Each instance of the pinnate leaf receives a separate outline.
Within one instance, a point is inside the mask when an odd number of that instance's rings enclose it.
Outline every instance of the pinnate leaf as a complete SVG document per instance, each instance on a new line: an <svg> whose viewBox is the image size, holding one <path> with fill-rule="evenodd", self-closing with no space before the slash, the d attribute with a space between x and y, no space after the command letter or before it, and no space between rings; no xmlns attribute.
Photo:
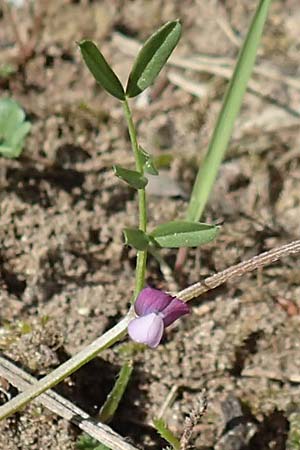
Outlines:
<svg viewBox="0 0 300 450"><path fill-rule="evenodd" d="M113 387L100 411L99 416L99 420L104 423L108 423L112 420L122 398L124 394L130 379L133 370L133 366L132 361L126 361L123 365L119 373L119 375Z"/></svg>

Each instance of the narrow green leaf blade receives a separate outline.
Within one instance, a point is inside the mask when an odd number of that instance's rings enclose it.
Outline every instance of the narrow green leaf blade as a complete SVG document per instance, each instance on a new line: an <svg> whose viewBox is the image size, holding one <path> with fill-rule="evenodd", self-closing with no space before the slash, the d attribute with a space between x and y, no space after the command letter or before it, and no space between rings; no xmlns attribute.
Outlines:
<svg viewBox="0 0 300 450"><path fill-rule="evenodd" d="M148 39L141 49L136 59L128 80L126 91L126 95L129 97L133 97L139 94L152 84L165 64L170 55L179 41L181 34L181 25L179 21L172 21L165 24Z"/></svg>
<svg viewBox="0 0 300 450"><path fill-rule="evenodd" d="M107 62L95 43L89 40L84 40L78 43L84 60L87 66L94 77L99 84L104 89L112 95L120 100L125 100L125 95L124 90L120 81L116 75Z"/></svg>
<svg viewBox="0 0 300 450"><path fill-rule="evenodd" d="M124 181L132 187L136 189L141 189L145 187L147 185L148 181L146 177L144 177L141 173L132 170L126 169L118 165L116 165L112 167L116 176Z"/></svg>
<svg viewBox="0 0 300 450"><path fill-rule="evenodd" d="M142 230L131 228L127 228L123 231L125 239L125 244L130 246L138 250L143 251L147 249L149 245L149 238Z"/></svg>
<svg viewBox="0 0 300 450"><path fill-rule="evenodd" d="M155 428L162 438L166 440L172 447L175 450L179 450L180 448L180 442L178 439L168 427L164 421L163 419L153 419L153 423Z"/></svg>
<svg viewBox="0 0 300 450"><path fill-rule="evenodd" d="M225 94L222 107L218 117L205 159L197 175L194 185L187 213L187 220L198 221L201 217L226 150L231 136L235 120L239 111L254 64L263 29L267 16L270 5L272 0L260 0L245 40L241 49L235 69Z"/></svg>
<svg viewBox="0 0 300 450"><path fill-rule="evenodd" d="M108 396L99 414L99 420L104 423L107 423L111 421L117 409L126 389L130 379L133 369L133 365L131 361L128 361L123 364L118 377L112 390Z"/></svg>
<svg viewBox="0 0 300 450"><path fill-rule="evenodd" d="M179 221L172 221L161 225L149 234L159 246L171 248L188 247L194 247L205 244L213 240L217 235L219 228L218 226L202 223Z"/></svg>

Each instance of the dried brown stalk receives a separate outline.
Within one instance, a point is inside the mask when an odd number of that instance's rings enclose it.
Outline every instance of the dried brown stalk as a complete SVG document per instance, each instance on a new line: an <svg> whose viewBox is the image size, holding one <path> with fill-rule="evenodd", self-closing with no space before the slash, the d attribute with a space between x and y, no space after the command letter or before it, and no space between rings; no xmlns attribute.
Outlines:
<svg viewBox="0 0 300 450"><path fill-rule="evenodd" d="M85 412L76 406L71 402L65 399L53 391L50 390L46 393L42 394L39 398L41 404L56 414L73 423L92 437L111 448L117 450L138 450L133 446L131 445L122 437L115 432L108 426L97 421L92 418ZM28 374L6 359L0 356L0 375L6 379L14 386L21 390L25 390L37 381L35 378Z"/></svg>
<svg viewBox="0 0 300 450"><path fill-rule="evenodd" d="M128 314L119 323L109 330L80 352L64 363L48 375L2 406L0 408L0 420L8 416L22 407L45 391L51 388L96 356L100 351L108 347L112 342L116 342L126 331L128 324L133 316L132 308ZM295 254L300 253L300 239L266 252L231 267L189 287L175 294L184 301L188 301L228 281L242 276L245 274L272 263L284 257Z"/></svg>
<svg viewBox="0 0 300 450"><path fill-rule="evenodd" d="M300 240L297 240L290 243L263 253L243 262L228 268L216 274L209 277L202 281L198 282L179 292L176 295L184 301L188 301L199 296L208 291L214 289L222 284L235 278L241 277L245 274L270 264L279 260L280 259L289 255L295 254L300 252Z"/></svg>

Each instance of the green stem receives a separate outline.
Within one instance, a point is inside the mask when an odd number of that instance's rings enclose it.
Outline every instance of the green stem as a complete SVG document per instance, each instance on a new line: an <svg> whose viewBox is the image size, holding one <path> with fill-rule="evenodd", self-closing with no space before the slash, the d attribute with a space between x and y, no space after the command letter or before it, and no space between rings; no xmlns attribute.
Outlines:
<svg viewBox="0 0 300 450"><path fill-rule="evenodd" d="M127 99L127 97L123 103L124 112L127 123L132 147L135 159L136 170L142 174L144 173L143 165L140 158L139 149L135 127L133 122L132 115ZM136 272L136 276L134 296L134 301L138 294L144 286L146 267L147 255L147 251L138 251L137 256ZM138 189L139 217L139 229L146 232L147 226L146 194L145 189Z"/></svg>
<svg viewBox="0 0 300 450"><path fill-rule="evenodd" d="M42 393L56 385L68 376L72 374L102 351L108 348L123 337L126 334L127 326L134 316L133 309L131 309L125 317L117 324L78 353L43 378L38 381L32 386L16 396L11 400L0 407L0 421L21 408Z"/></svg>
<svg viewBox="0 0 300 450"><path fill-rule="evenodd" d="M126 332L127 327L134 315L133 309L131 309L124 319L69 360L63 364L22 393L18 395L0 408L0 421L15 412L42 393L54 386L70 375L96 356L100 352L109 347L119 340ZM140 159L136 133L127 99L123 103L123 104L136 164L136 169L143 174L143 165ZM147 251L139 251L137 256L136 277L134 300L144 285L147 255ZM146 196L145 189L138 190L139 202L139 228L146 233L147 218L146 209Z"/></svg>

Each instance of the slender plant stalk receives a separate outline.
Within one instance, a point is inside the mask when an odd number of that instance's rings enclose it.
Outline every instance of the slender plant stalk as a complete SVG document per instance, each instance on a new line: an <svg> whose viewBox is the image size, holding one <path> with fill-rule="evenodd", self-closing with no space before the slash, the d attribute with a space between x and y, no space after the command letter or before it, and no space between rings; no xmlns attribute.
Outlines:
<svg viewBox="0 0 300 450"><path fill-rule="evenodd" d="M30 388L0 407L0 420L4 419L24 406L32 400L47 390L53 387L95 357L98 353L107 348L124 336L128 325L134 316L133 308L131 308L127 315L116 325L77 354L46 376L40 380ZM241 276L256 269L270 264L280 259L289 255L300 253L300 239L290 243L263 253L248 260L240 263L222 271L177 293L176 296L184 301L188 301L228 281Z"/></svg>
<svg viewBox="0 0 300 450"><path fill-rule="evenodd" d="M49 410L73 424L92 437L105 445L110 449L119 450L139 450L127 442L126 439L120 436L108 426L91 417L85 412L68 400L51 390L39 396L38 401ZM10 384L14 386L20 391L24 391L37 382L36 378L33 377L6 359L0 356L0 376L8 380Z"/></svg>
<svg viewBox="0 0 300 450"><path fill-rule="evenodd" d="M207 278L202 281L198 282L183 290L177 293L176 296L184 301L188 301L199 296L208 291L214 289L224 283L231 280L242 276L245 274L270 264L279 260L280 259L289 255L295 254L300 252L300 240L297 240L290 243L260 254L250 259L228 268Z"/></svg>
<svg viewBox="0 0 300 450"><path fill-rule="evenodd" d="M72 358L64 363L51 373L39 381L33 386L13 399L8 403L3 406L3 409L0 408L1 413L0 420L21 408L34 398L57 384L95 357L99 353L112 345L117 341L125 334L128 324L134 316L133 309L131 309L125 318L111 329L88 346ZM127 99L124 100L123 105L133 151L135 156L136 170L143 174L143 165L139 156L139 150L135 128L133 123L132 116ZM147 255L147 251L139 251L137 256L136 275L136 279L134 295L134 301L144 285ZM139 203L139 228L146 233L147 224L146 201L146 196L145 189L138 189Z"/></svg>
<svg viewBox="0 0 300 450"><path fill-rule="evenodd" d="M0 407L0 421L23 407L36 397L59 383L95 357L99 353L112 345L124 336L128 325L134 316L133 309L131 309L127 315L117 324L78 353L61 365L56 369L35 383L34 385L15 397L7 403Z"/></svg>
<svg viewBox="0 0 300 450"><path fill-rule="evenodd" d="M132 147L135 159L136 170L142 174L144 173L144 169L139 153L139 148L137 140L137 136L135 128L133 121L131 112L127 98L123 103L123 107L125 116L127 123ZM147 256L147 250L143 251L138 251L137 255L136 274L136 278L134 296L134 301L138 294L144 286ZM146 195L145 188L138 190L139 216L139 229L146 233L147 227L147 220L146 199Z"/></svg>

